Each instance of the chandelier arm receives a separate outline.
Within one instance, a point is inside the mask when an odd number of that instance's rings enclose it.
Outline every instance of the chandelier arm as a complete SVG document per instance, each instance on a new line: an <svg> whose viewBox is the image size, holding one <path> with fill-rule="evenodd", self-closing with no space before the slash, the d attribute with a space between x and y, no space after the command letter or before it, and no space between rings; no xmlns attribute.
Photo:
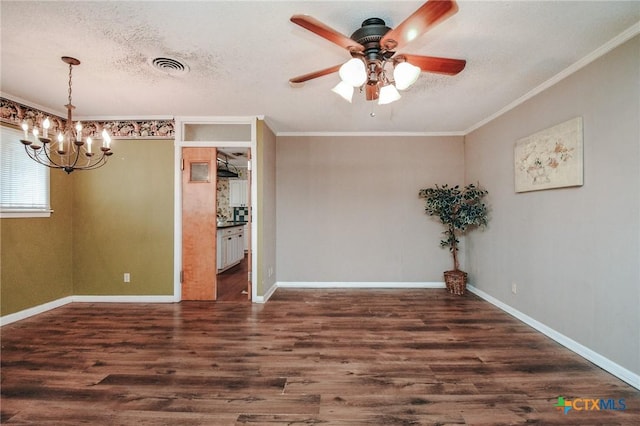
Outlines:
<svg viewBox="0 0 640 426"><path fill-rule="evenodd" d="M45 155L48 161L48 164L41 161L38 161L42 164L44 164L52 168L63 168L64 166L55 161L49 154L50 149L46 149L47 145L44 145L42 149L43 149ZM41 159L41 155L38 155L38 158Z"/></svg>
<svg viewBox="0 0 640 426"><path fill-rule="evenodd" d="M33 160L40 164L53 169L62 168L55 163L53 165L47 162L42 161L41 156L34 153L33 154L29 151L27 146L25 146L25 150L28 156ZM47 154L47 158L49 158L48 156Z"/></svg>
<svg viewBox="0 0 640 426"><path fill-rule="evenodd" d="M76 169L79 170L94 170L99 168L103 166L107 163L107 157L104 152L103 152L102 156L96 161L94 163L90 163L86 166Z"/></svg>
<svg viewBox="0 0 640 426"><path fill-rule="evenodd" d="M24 145L25 151L30 158L35 161L42 164L39 159L35 154L35 150L33 153L30 151L29 152L29 147L28 145Z"/></svg>
<svg viewBox="0 0 640 426"><path fill-rule="evenodd" d="M39 163L43 165L47 166L54 169L57 164L51 160L49 156L45 145L39 150L33 152L33 158ZM42 155L43 152L45 156L47 160L48 161L45 161ZM53 163L54 165L55 166L50 165Z"/></svg>
<svg viewBox="0 0 640 426"><path fill-rule="evenodd" d="M70 170L75 170L76 168L77 163L80 156L80 153L82 145L77 145L75 151L75 158L71 164L69 164L68 168L72 169ZM72 146L73 148L73 144L72 142Z"/></svg>
<svg viewBox="0 0 640 426"><path fill-rule="evenodd" d="M77 170L94 170L101 167L106 164L107 158L106 152L102 150L102 153L100 157L93 161L92 161L91 157L87 157L86 159L87 161L86 165L80 166L76 168L75 167L76 162L73 167Z"/></svg>

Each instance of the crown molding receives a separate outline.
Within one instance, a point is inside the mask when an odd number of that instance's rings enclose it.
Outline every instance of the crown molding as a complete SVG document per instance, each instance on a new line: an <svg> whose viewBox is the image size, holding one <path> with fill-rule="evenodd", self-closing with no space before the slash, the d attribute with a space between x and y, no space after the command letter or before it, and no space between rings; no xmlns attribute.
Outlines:
<svg viewBox="0 0 640 426"><path fill-rule="evenodd" d="M495 113L468 128L462 133L466 135L489 123L499 117L556 84L616 48L640 33L640 22L637 22L626 30L583 58L579 60L562 71L504 107Z"/></svg>
<svg viewBox="0 0 640 426"><path fill-rule="evenodd" d="M460 132L454 131L456 132L280 132L276 133L277 136L288 137L367 137L438 137L465 136L465 132Z"/></svg>

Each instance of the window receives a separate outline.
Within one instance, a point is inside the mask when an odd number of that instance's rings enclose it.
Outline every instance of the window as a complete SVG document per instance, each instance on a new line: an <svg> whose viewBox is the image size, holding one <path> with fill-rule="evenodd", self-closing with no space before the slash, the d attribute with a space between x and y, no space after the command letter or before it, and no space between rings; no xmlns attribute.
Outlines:
<svg viewBox="0 0 640 426"><path fill-rule="evenodd" d="M49 168L37 163L28 157L20 140L23 136L22 131L0 125L0 217L4 218L19 217L49 217L51 212L50 199Z"/></svg>

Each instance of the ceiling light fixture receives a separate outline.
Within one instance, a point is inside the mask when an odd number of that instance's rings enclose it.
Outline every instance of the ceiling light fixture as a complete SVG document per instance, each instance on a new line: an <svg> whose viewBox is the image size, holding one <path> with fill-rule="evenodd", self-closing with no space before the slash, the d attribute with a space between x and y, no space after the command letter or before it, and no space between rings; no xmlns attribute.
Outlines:
<svg viewBox="0 0 640 426"><path fill-rule="evenodd" d="M354 87L344 81L340 81L332 90L332 91L340 96L344 99L351 103L352 102L352 98L354 91Z"/></svg>
<svg viewBox="0 0 640 426"><path fill-rule="evenodd" d="M352 58L341 66L339 70L339 75L342 81L354 87L359 87L363 85L367 80L367 73L365 63L361 60L357 58Z"/></svg>
<svg viewBox="0 0 640 426"><path fill-rule="evenodd" d="M354 47L349 49L352 58L339 67L339 75L342 83L357 88L366 93L366 100L377 100L380 105L387 104L398 100L401 96L398 90L407 90L418 78L423 69L408 62L406 56L400 56L394 57L394 51L386 46L381 46L380 42L383 36L391 31L382 19L376 18L369 18L363 22L361 27L352 34L350 39L357 43L361 49ZM351 103L351 95L345 95L348 90L339 84L333 90Z"/></svg>
<svg viewBox="0 0 640 426"><path fill-rule="evenodd" d="M217 177L226 178L238 178L239 174L237 168L234 166L229 164L227 155L224 159L217 158L217 174L216 172ZM230 167L234 169L235 170L231 170Z"/></svg>
<svg viewBox="0 0 640 426"><path fill-rule="evenodd" d="M399 90L405 90L415 83L420 75L422 71L419 67L413 65L405 61L397 64L394 68L393 74L395 82L395 87Z"/></svg>
<svg viewBox="0 0 640 426"><path fill-rule="evenodd" d="M330 74L339 72L341 83L331 89L351 103L353 88L358 87L361 93L365 93L367 102L377 100L380 105L393 102L401 97L398 90L405 90L415 83L422 71L450 75L457 75L466 67L466 60L409 54L396 55L396 49L400 49L405 45L457 12L458 6L454 0L428 0L394 29L387 26L384 20L379 18L369 18L363 21L361 26L348 37L309 15L297 14L289 18L292 22L349 51L352 58L345 63L295 77L288 80L292 87L300 87L304 82ZM392 71L386 71L389 66L393 67ZM349 84L351 88L342 87Z"/></svg>
<svg viewBox="0 0 640 426"><path fill-rule="evenodd" d="M101 133L102 145L97 149L92 146L93 140L89 135L83 142L83 127L79 121L73 126L72 111L75 107L72 103L72 67L80 64L79 60L71 57L63 56L62 61L69 65L68 97L67 112L67 118L64 130L59 132L56 140L52 141L48 134L51 123L48 117L43 120L41 125L42 131L41 136L36 122L31 130L34 140L29 140L29 125L26 121L22 123L25 138L21 140L29 157L38 163L54 169L63 169L68 175L75 170L90 170L99 168L106 164L108 157L113 154L110 147L111 139L105 129Z"/></svg>
<svg viewBox="0 0 640 426"><path fill-rule="evenodd" d="M391 103L401 98L400 94L394 85L390 83L387 83L380 88L379 95L378 104L383 105Z"/></svg>
<svg viewBox="0 0 640 426"><path fill-rule="evenodd" d="M378 104L382 105L390 103L402 98L398 90L405 90L415 83L422 72L420 68L405 61L393 61L393 79L389 79L385 66L392 61L382 60L369 60L359 57L354 57L340 67L339 72L341 80L332 90L346 100L352 103L353 87L360 88L361 92L367 90L367 100L373 100L378 99Z"/></svg>

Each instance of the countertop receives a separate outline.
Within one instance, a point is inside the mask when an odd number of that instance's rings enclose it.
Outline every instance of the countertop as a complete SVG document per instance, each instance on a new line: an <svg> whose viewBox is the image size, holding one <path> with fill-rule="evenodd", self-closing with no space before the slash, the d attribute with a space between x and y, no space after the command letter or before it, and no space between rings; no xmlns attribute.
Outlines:
<svg viewBox="0 0 640 426"><path fill-rule="evenodd" d="M243 226L247 224L247 222L245 221L227 221L221 224L219 222L217 225L217 229L221 229L239 226Z"/></svg>

